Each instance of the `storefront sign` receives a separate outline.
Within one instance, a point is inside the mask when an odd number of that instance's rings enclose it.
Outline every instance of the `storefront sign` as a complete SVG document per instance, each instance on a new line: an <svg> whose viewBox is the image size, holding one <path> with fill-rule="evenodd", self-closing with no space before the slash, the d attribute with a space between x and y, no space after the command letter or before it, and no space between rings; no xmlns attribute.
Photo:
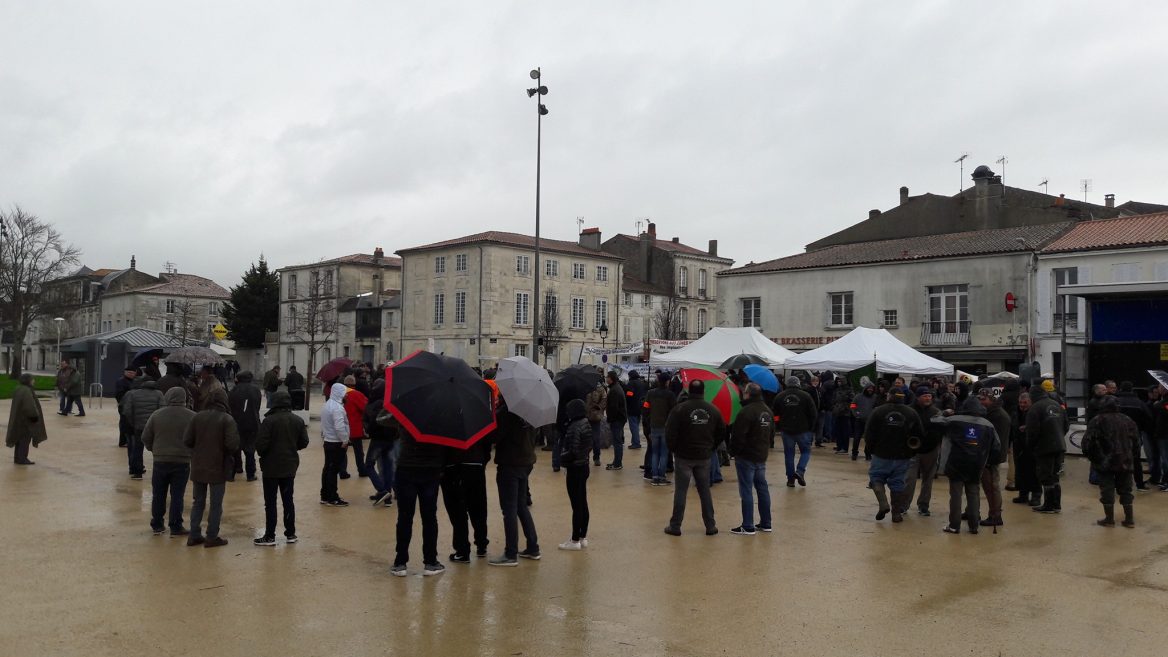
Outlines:
<svg viewBox="0 0 1168 657"><path fill-rule="evenodd" d="M1168 361L1168 344L1162 343L1160 345L1160 361Z"/></svg>
<svg viewBox="0 0 1168 657"><path fill-rule="evenodd" d="M810 336L806 337L782 337L772 340L782 346L821 346L835 341L839 337L829 336Z"/></svg>

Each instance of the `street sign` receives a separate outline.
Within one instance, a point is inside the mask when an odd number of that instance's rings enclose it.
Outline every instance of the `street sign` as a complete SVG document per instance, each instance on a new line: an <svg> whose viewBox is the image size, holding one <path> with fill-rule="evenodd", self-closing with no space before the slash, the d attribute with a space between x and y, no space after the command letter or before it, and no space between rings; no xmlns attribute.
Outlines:
<svg viewBox="0 0 1168 657"><path fill-rule="evenodd" d="M220 323L217 323L212 330L213 336L218 340L222 340L226 338L228 333L227 329Z"/></svg>

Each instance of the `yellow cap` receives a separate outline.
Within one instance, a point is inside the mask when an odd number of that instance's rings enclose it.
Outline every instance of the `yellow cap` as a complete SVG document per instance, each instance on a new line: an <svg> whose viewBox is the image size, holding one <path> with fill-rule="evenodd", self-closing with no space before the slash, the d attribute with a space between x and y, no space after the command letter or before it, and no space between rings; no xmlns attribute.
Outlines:
<svg viewBox="0 0 1168 657"><path fill-rule="evenodd" d="M1049 393L1055 391L1055 387L1054 382L1048 379L1042 381L1041 386L1042 390Z"/></svg>

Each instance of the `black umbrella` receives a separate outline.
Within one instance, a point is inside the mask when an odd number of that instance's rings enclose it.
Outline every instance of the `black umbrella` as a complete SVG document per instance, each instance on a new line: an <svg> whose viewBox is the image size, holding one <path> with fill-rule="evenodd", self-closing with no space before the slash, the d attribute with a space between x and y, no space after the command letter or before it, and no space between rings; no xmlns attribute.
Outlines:
<svg viewBox="0 0 1168 657"><path fill-rule="evenodd" d="M384 406L417 441L466 449L496 428L491 389L463 360L422 351L418 351L386 369Z"/></svg>
<svg viewBox="0 0 1168 657"><path fill-rule="evenodd" d="M740 370L747 366L752 364L765 365L770 365L765 359L753 354L738 354L727 359L717 368L723 371L731 369Z"/></svg>
<svg viewBox="0 0 1168 657"><path fill-rule="evenodd" d="M131 369L136 369L153 364L153 358L157 356L161 359L164 354L164 350L159 348L144 348L137 353L131 361L128 367Z"/></svg>
<svg viewBox="0 0 1168 657"><path fill-rule="evenodd" d="M602 381L602 377L596 367L590 365L574 364L554 375L553 382L560 394L558 420L562 424L567 403L574 399L584 400L587 396Z"/></svg>

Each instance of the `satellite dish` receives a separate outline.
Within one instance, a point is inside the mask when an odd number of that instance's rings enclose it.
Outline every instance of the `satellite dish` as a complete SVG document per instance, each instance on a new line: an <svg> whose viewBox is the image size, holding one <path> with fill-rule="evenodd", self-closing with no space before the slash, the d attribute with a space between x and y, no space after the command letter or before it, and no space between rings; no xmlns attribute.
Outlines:
<svg viewBox="0 0 1168 657"><path fill-rule="evenodd" d="M532 69L529 74L531 79L539 79L540 77L540 71L537 69Z"/></svg>

